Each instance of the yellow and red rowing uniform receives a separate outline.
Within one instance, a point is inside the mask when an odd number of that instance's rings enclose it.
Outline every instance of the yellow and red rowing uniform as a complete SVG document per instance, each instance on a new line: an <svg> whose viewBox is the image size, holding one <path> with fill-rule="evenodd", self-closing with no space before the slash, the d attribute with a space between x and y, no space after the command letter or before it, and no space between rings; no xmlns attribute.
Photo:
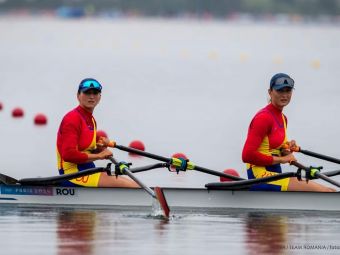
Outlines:
<svg viewBox="0 0 340 255"><path fill-rule="evenodd" d="M282 111L276 108L271 103L258 112L251 121L248 131L248 135L243 149L242 156L243 161L246 163L248 179L261 178L279 174L282 173L281 164L273 164L273 156L281 156L281 149L287 141L286 129L287 127L287 119L282 112ZM262 184L253 185L250 190L261 190L284 191L288 190L289 178Z"/></svg>
<svg viewBox="0 0 340 255"><path fill-rule="evenodd" d="M57 157L59 174L69 174L95 167L94 162L85 162L89 159L87 154L96 149L96 122L92 114L79 106L65 115L60 125L57 136ZM81 177L62 183L63 186L78 186L97 187L99 182L100 172L92 175Z"/></svg>

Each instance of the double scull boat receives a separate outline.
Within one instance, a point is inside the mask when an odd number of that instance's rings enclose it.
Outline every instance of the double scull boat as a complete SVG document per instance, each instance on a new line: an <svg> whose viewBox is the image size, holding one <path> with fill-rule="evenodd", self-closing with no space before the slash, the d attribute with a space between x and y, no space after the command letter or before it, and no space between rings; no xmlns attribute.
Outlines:
<svg viewBox="0 0 340 255"><path fill-rule="evenodd" d="M166 198L171 210L190 209L208 210L238 208L254 209L297 210L309 210L340 211L340 193L304 192L282 192L260 191L234 190L212 190L201 188L162 188L164 194ZM96 188L74 187L36 186L12 185L0 185L0 204L14 204L30 206L34 205L45 206L58 206L62 207L73 206L89 207L93 208L98 207L150 207L152 203L152 197L147 194L143 189L123 188Z"/></svg>
<svg viewBox="0 0 340 255"><path fill-rule="evenodd" d="M0 173L0 204L14 204L30 206L58 206L63 207L67 206L96 207L150 207L153 203L153 199L159 200L165 216L169 214L169 206L171 210L182 209L211 210L237 208L250 209L291 210L307 210L340 211L340 192L285 192L263 191L249 191L250 185L267 182L285 178L295 177L299 179L303 178L307 180L318 178L340 187L340 183L329 177L340 175L340 170L319 173L321 168L306 167L294 161L294 165L298 168L298 172L289 172L263 178L247 180L220 172L197 166L189 161L181 159L164 157L115 144L115 148L134 153L164 162L137 168L129 169L127 165L118 162L112 158L110 159L115 166L114 175L126 174L135 180L142 188L98 188L76 187L64 187L60 185L63 180L69 180L98 172L106 172L113 175L110 162L106 168L101 167L84 170L73 174L43 178L28 178L18 180ZM194 170L222 177L230 178L231 182L223 183L207 183L204 188L160 188L156 186L153 190L142 183L134 174L142 171L173 166L179 171Z"/></svg>

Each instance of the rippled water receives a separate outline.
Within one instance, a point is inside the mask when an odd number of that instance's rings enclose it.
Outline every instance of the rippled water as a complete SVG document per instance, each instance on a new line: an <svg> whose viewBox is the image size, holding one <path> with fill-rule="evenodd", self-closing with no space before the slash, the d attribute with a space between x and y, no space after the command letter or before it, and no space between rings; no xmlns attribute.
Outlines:
<svg viewBox="0 0 340 255"><path fill-rule="evenodd" d="M213 251L217 253L246 254L338 254L340 249L338 238L340 231L340 222L338 218L338 213L310 212L288 212L238 210L199 212L185 211L177 212L168 220L153 218L148 209L138 210L129 209L101 210L54 208L20 208L9 206L1 206L0 211L0 224L1 228L0 237L3 254L81 254L85 255L110 253L121 254L206 254Z"/></svg>
<svg viewBox="0 0 340 255"><path fill-rule="evenodd" d="M297 140L302 148L338 157L340 93L338 70L340 66L340 35L338 27L292 25L242 24L208 21L162 20L104 20L91 19L77 20L61 20L50 18L0 17L0 68L1 72L0 99L4 107L0 114L0 172L17 178L56 175L55 137L61 117L76 104L76 87L82 78L90 76L98 78L104 85L102 100L95 113L99 128L104 130L120 144L126 145L133 139L143 139L148 151L165 156L182 151L198 165L218 170L235 167L245 177L244 165L241 161L240 156L250 118L260 108L266 104L268 81L274 72L287 72L297 81L293 99L286 111L289 121L289 136ZM0 206L0 234L1 254L191 254L223 253L238 254L338 254L340 250L338 238L340 232L338 214L326 212L283 212L231 210L220 212L177 211L168 222L154 217L148 209L135 210L127 209L103 210L52 208L27 208ZM147 185L201 187L208 182L217 181L216 177L194 172L172 174L162 169L137 174ZM338 169L338 166L297 154L298 159L307 165L322 165L328 170ZM131 158L123 152L113 151L118 159L132 161L135 166L149 164L151 160ZM49 119L46 128L33 126L33 116L39 112L45 113ZM25 108L24 119L12 119L11 110L17 106Z"/></svg>

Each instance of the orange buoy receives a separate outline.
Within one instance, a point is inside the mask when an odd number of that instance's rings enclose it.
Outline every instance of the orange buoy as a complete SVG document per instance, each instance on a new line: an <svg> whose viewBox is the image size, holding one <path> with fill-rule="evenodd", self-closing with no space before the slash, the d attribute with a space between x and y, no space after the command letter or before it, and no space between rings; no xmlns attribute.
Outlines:
<svg viewBox="0 0 340 255"><path fill-rule="evenodd" d="M223 172L226 174L238 177L240 177L238 172L234 169L225 169ZM224 182L233 181L232 179L224 177L220 177L220 182Z"/></svg>
<svg viewBox="0 0 340 255"><path fill-rule="evenodd" d="M15 107L12 111L12 117L17 118L23 117L24 116L24 112L22 108L18 107L16 109Z"/></svg>
<svg viewBox="0 0 340 255"><path fill-rule="evenodd" d="M34 118L34 124L37 125L46 125L47 123L47 118L44 114L41 113L37 114Z"/></svg>
<svg viewBox="0 0 340 255"><path fill-rule="evenodd" d="M102 130L97 130L96 136L98 137L96 138L103 137L108 138L108 136L106 132Z"/></svg>

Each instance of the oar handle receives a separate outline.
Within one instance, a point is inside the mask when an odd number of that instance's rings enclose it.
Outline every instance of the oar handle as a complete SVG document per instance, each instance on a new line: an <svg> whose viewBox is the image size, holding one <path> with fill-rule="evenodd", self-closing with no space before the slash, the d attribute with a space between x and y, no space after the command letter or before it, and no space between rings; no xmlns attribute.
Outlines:
<svg viewBox="0 0 340 255"><path fill-rule="evenodd" d="M309 170L309 168L296 161L291 161L290 164L291 165L297 166L296 167L304 170L307 171Z"/></svg>

